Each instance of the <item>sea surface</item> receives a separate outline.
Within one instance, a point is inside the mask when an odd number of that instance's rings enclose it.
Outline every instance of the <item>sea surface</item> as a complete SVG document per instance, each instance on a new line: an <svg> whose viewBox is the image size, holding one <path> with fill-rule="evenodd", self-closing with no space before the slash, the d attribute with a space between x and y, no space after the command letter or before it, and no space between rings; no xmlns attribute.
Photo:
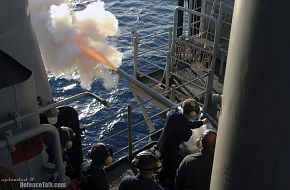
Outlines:
<svg viewBox="0 0 290 190"><path fill-rule="evenodd" d="M89 91L109 101L111 105L108 109L96 101L90 98L84 98L70 104L78 111L81 127L88 127L84 132L82 140L85 159L86 157L86 152L91 144L97 141L100 141L123 129L127 128L127 114L121 114L108 121L101 123L97 122L121 111L129 105L134 105L136 103L132 93L128 89L127 83L126 79L120 77L118 84L114 89L105 89L102 84L102 81L95 80L91 85L91 90L84 89L80 86L79 75L76 73L73 79L68 79L54 76L49 73L49 81L56 101L62 100L69 97L85 91ZM136 30L141 36L163 31L171 26L173 22L173 11L176 4L176 0L140 0L136 1L132 0L104 0L106 9L114 14L118 20L119 24L119 30L118 35L108 39L109 43L114 45L119 51L123 53L123 57L122 64L120 68L131 75L133 75L132 42L130 34L132 30ZM108 139L104 142L111 146L114 152L115 152L128 145L127 135L127 131L118 135ZM133 128L133 143L148 134L149 131L145 125L140 125ZM94 1L74 0L71 4L71 8L75 11L81 10ZM144 118L138 109L133 109L133 123L136 123ZM155 128L162 128L164 120L160 117L153 120ZM159 111L151 105L147 105L150 116ZM126 150L114 155L115 160L128 154ZM137 148L147 143L143 141L134 147ZM153 60L157 58L152 57Z"/></svg>

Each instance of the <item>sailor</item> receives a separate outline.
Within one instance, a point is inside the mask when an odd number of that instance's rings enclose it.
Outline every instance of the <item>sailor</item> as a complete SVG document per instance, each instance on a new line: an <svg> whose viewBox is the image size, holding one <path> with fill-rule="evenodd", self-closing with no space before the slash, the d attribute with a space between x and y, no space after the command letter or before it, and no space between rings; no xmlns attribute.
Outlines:
<svg viewBox="0 0 290 190"><path fill-rule="evenodd" d="M181 163L177 171L176 182L176 190L208 190L210 186L211 174L215 147L216 137L216 131L212 129L208 129L210 130L206 130L196 142L196 144L201 150L200 152L186 156Z"/></svg>
<svg viewBox="0 0 290 190"><path fill-rule="evenodd" d="M88 153L88 156L92 161L90 165L86 171L84 173L85 178L85 182L81 184L81 189L84 190L109 190L109 186L108 183L104 169L104 166L108 166L112 164L112 157L113 153L111 149L106 145L103 143L96 143L91 146L91 147Z"/></svg>
<svg viewBox="0 0 290 190"><path fill-rule="evenodd" d="M165 125L157 144L157 149L160 151L162 158L163 169L160 174L160 181L162 186L172 190L174 189L176 171L182 158L179 154L179 147L181 142L189 140L192 134L192 129L198 128L207 122L207 117L202 120L198 120L198 116L200 112L200 108L197 102L193 99L187 99L182 103L181 108L177 108L169 111L166 118Z"/></svg>
<svg viewBox="0 0 290 190"><path fill-rule="evenodd" d="M75 177L73 177L74 171L74 169L71 163L71 159L70 158L67 154L67 151L71 149L73 145L73 140L74 142L75 135L74 131L70 128L65 126L62 126L58 129L60 140L62 152L62 156L65 164L66 175L71 179Z"/></svg>
<svg viewBox="0 0 290 190"><path fill-rule="evenodd" d="M132 164L132 165L138 169L139 173L135 176L125 176L122 180L119 187L119 190L165 190L160 186L153 180L154 174L158 172L162 169L162 165L159 159L149 150L146 150L141 152L133 159Z"/></svg>

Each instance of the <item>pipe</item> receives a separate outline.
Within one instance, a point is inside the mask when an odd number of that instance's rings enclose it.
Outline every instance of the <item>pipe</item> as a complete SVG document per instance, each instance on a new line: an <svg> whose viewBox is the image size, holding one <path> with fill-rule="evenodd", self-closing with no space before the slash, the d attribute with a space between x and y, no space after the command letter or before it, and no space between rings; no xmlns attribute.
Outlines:
<svg viewBox="0 0 290 190"><path fill-rule="evenodd" d="M9 143L13 144L14 145L30 138L44 133L48 133L51 137L51 138L53 145L54 154L54 159L59 176L58 175L59 182L64 183L66 182L65 173L65 168L63 164L62 154L60 141L59 134L58 130L52 125L48 124L43 124L39 126L38 127L29 129L23 132L9 138L8 139ZM7 145L6 141L0 141L0 149L1 149L7 146Z"/></svg>
<svg viewBox="0 0 290 190"><path fill-rule="evenodd" d="M289 125L290 91L290 77L289 73L290 67L289 45L290 41L290 23L289 11L290 1L254 0L236 0L234 8L227 63L224 84L222 103L222 110L220 116L211 182L211 190L252 190L261 189L265 190L282 189L290 189L290 166L289 162L290 158L290 143L289 139L290 129ZM272 23L274 23L276 27L272 27Z"/></svg>
<svg viewBox="0 0 290 190"><path fill-rule="evenodd" d="M174 103L160 94L156 92L156 91L145 85L139 81L132 77L122 70L120 69L119 68L116 72L120 75L125 78L130 82L132 83L137 87L143 90L155 99L160 102L167 107L170 108L175 106L175 103Z"/></svg>
<svg viewBox="0 0 290 190"><path fill-rule="evenodd" d="M173 35L173 27L171 27L169 28L168 37L168 48L170 52L171 50L172 45L172 41L173 37L172 39Z"/></svg>
<svg viewBox="0 0 290 190"><path fill-rule="evenodd" d="M134 78L138 79L139 75L138 70L138 62L139 46L139 38L137 32L135 31L136 32L132 32L133 38L133 52L134 68Z"/></svg>
<svg viewBox="0 0 290 190"><path fill-rule="evenodd" d="M177 36L174 37L178 37L182 35L183 31L183 13L182 11L178 11L177 22ZM178 6L183 7L184 5L184 0L178 0Z"/></svg>
<svg viewBox="0 0 290 190"><path fill-rule="evenodd" d="M171 65L171 59L170 52L167 52L166 62L165 75L165 91L168 91L169 89L170 80L169 82L170 79L170 75L171 69L170 71Z"/></svg>

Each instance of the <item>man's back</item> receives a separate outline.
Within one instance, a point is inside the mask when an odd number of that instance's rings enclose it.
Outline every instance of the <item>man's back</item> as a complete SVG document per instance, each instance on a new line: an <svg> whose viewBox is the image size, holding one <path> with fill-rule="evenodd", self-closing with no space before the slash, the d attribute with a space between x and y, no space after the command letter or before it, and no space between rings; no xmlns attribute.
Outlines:
<svg viewBox="0 0 290 190"><path fill-rule="evenodd" d="M176 109L174 109L170 111L169 110L165 124L164 129L158 142L158 148L162 154L167 153L173 152L175 155L178 150L178 148L181 142L189 140L189 139L192 134L192 130L191 132L190 126L187 120L185 119L180 110Z"/></svg>
<svg viewBox="0 0 290 190"><path fill-rule="evenodd" d="M210 185L211 174L212 168L213 155L204 154L200 153L195 153L197 154L192 154L185 157L181 163L177 171L176 182L176 186L177 190L188 190L186 189L195 190L208 190Z"/></svg>
<svg viewBox="0 0 290 190"><path fill-rule="evenodd" d="M86 177L87 183L82 185L82 189L88 190L92 189L99 190L109 190L109 186L107 180L105 171L102 169L97 169L93 166L91 165L84 174Z"/></svg>
<svg viewBox="0 0 290 190"><path fill-rule="evenodd" d="M120 184L119 189L120 190L164 190L163 188L156 184L156 182L152 179L148 178L144 178L140 175L136 175L138 176L127 176L123 178Z"/></svg>

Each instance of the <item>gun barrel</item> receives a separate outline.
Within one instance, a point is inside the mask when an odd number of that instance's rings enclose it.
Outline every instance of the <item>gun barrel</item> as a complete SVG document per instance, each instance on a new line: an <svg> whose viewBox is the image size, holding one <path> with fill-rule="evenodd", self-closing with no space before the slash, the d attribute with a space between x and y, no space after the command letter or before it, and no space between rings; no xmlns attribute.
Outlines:
<svg viewBox="0 0 290 190"><path fill-rule="evenodd" d="M132 83L137 87L143 90L147 93L153 98L157 100L167 107L170 108L175 106L176 104L163 96L154 90L144 84L131 76L122 70L120 69L119 68L116 72L120 75L125 78L130 82Z"/></svg>

